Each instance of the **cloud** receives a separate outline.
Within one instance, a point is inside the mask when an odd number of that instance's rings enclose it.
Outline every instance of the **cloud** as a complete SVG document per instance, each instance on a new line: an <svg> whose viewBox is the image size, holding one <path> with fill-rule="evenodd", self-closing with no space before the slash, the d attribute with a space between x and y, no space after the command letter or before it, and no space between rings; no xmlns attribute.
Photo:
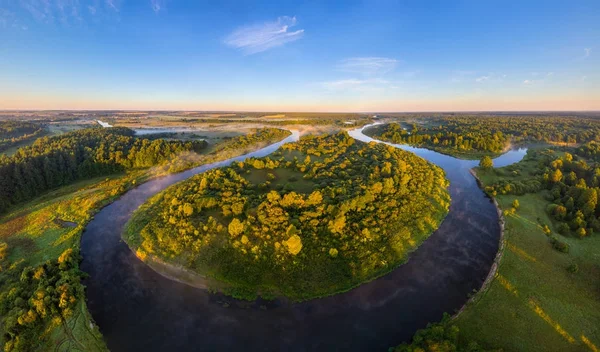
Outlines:
<svg viewBox="0 0 600 352"><path fill-rule="evenodd" d="M16 20L14 15L15 14L11 12L0 8L0 28L4 28L15 25L16 24Z"/></svg>
<svg viewBox="0 0 600 352"><path fill-rule="evenodd" d="M593 49L590 48L584 48L584 54L583 59L584 59L588 58L591 54L591 50Z"/></svg>
<svg viewBox="0 0 600 352"><path fill-rule="evenodd" d="M159 13L161 10L165 8L165 5L164 0L150 0L151 7L152 9L155 13Z"/></svg>
<svg viewBox="0 0 600 352"><path fill-rule="evenodd" d="M534 83L534 81L532 80L524 80L523 83L525 85L530 85Z"/></svg>
<svg viewBox="0 0 600 352"><path fill-rule="evenodd" d="M115 0L105 0L107 6L111 9L117 12L119 12L119 8L117 4L116 5Z"/></svg>
<svg viewBox="0 0 600 352"><path fill-rule="evenodd" d="M581 81L586 81L587 80L587 76L582 76L581 79Z"/></svg>
<svg viewBox="0 0 600 352"><path fill-rule="evenodd" d="M378 57L356 57L343 60L337 66L338 70L345 72L360 74L364 76L374 76L386 74L394 70L398 64L398 60L392 58Z"/></svg>
<svg viewBox="0 0 600 352"><path fill-rule="evenodd" d="M548 77L552 77L554 74L554 72L549 72L545 75Z"/></svg>
<svg viewBox="0 0 600 352"><path fill-rule="evenodd" d="M304 33L304 29L300 29L295 31L289 31L290 28L296 26L297 21L295 17L282 16L275 21L241 27L237 29L233 32L225 39L224 43L229 46L240 50L246 55L256 54L297 40L303 37Z"/></svg>
<svg viewBox="0 0 600 352"><path fill-rule="evenodd" d="M33 20L39 23L49 24L60 23L66 26L83 23L85 17L94 17L98 15L102 15L106 18L114 17L115 13L119 11L122 0L15 0L7 3L7 10L11 10L17 13L22 12L29 14Z"/></svg>
<svg viewBox="0 0 600 352"><path fill-rule="evenodd" d="M487 81L492 77L490 76L480 76L475 79L476 82L481 83Z"/></svg>

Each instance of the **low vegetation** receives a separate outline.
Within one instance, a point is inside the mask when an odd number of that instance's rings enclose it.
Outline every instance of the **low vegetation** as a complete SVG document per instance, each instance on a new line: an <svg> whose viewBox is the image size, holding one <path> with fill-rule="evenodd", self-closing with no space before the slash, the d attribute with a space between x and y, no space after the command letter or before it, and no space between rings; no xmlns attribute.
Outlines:
<svg viewBox="0 0 600 352"><path fill-rule="evenodd" d="M409 254L439 226L449 207L448 183L441 169L412 154L385 145L357 143L344 132L334 135L303 138L300 142L287 144L272 157L253 159L238 163L229 168L212 170L169 188L153 198L136 212L128 224L124 238L142 259L166 261L217 281L226 293L242 298L268 297L282 295L295 300L308 299L343 291L388 272L406 260Z"/></svg>

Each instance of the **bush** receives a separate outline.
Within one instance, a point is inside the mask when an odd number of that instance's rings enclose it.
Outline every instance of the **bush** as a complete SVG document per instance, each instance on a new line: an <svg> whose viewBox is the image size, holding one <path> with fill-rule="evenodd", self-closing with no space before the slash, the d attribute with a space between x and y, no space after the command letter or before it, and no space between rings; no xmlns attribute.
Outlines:
<svg viewBox="0 0 600 352"><path fill-rule="evenodd" d="M569 251L569 246L567 243L563 242L556 238L552 238L551 241L553 248L560 252L564 253L568 253Z"/></svg>
<svg viewBox="0 0 600 352"><path fill-rule="evenodd" d="M579 270L578 264L574 263L572 264L571 264L567 267L567 271L571 273L577 273Z"/></svg>

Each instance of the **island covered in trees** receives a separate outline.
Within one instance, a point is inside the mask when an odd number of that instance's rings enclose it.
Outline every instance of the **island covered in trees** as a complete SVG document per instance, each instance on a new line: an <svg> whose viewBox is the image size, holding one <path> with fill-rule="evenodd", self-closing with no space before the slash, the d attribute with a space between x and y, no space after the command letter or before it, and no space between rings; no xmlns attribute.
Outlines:
<svg viewBox="0 0 600 352"><path fill-rule="evenodd" d="M124 238L140 258L148 261L159 260L189 269L212 280L225 293L241 298L284 296L294 300L303 300L344 291L388 272L406 260L409 254L435 230L448 212L450 199L443 170L410 153L386 145L357 142L344 132L333 135L308 136L295 143L288 143L270 157L246 160L223 169L217 169L197 175L158 194L136 212L127 227Z"/></svg>

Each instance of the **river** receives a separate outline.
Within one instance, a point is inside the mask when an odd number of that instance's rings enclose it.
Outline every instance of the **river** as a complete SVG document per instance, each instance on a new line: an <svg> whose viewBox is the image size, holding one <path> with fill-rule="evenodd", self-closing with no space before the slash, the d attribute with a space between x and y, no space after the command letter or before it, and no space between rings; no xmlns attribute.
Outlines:
<svg viewBox="0 0 600 352"><path fill-rule="evenodd" d="M283 141L244 156L200 167L178 174L150 181L126 193L119 199L101 210L87 226L81 241L82 262L81 269L91 275L85 281L88 307L111 351L196 351L200 350L297 351L361 351L370 350L381 351L410 339L416 330L431 322L439 320L444 312L454 312L466 302L469 293L480 287L487 275L497 251L500 229L495 207L479 188L469 170L478 162L461 160L429 150L401 145L396 147L408 150L444 168L450 181L451 204L449 214L439 228L411 256L409 261L389 274L344 293L300 303L291 303L286 300L243 302L170 280L156 273L134 255L121 238L123 227L134 211L150 197L170 185L212 168L225 166L250 156L265 156L276 150L282 143L297 140L298 132ZM496 166L504 166L522 159L526 149L508 151L494 161ZM360 128L349 132L357 140L370 141Z"/></svg>

